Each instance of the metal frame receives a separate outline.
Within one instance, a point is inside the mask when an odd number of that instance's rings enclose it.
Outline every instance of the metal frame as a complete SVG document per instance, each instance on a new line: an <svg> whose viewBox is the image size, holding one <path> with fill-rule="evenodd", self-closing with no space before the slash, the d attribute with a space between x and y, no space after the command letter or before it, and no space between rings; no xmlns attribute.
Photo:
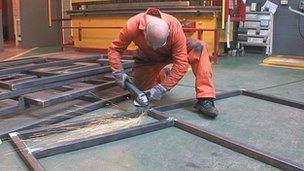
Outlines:
<svg viewBox="0 0 304 171"><path fill-rule="evenodd" d="M68 131L63 127L82 126L92 122L92 120L88 120L68 123L63 125L58 124L47 127L17 132L9 134L11 140L13 144L19 143L20 145L16 147L21 151L18 153L31 170L39 170L40 167L37 169L33 166L41 166L37 159L50 156L57 154L64 153L107 143L135 136L167 128L173 126L180 129L234 151L283 170L295 170L304 171L304 165L296 163L287 159L281 157L240 142L236 141L217 133L181 120L170 117L161 112L184 107L192 105L195 101L194 99L188 100L154 108L148 110L148 116L153 117L159 121L142 125L102 134L81 139L53 144L52 146L36 150L29 150L21 140L23 138L28 138L40 132L50 131L46 135L59 132ZM218 94L217 100L243 95L268 101L300 109L304 109L304 104L300 102L295 101L244 90L238 90ZM127 117L125 116L133 117L141 112L128 111L112 117ZM23 154L25 150L27 153Z"/></svg>

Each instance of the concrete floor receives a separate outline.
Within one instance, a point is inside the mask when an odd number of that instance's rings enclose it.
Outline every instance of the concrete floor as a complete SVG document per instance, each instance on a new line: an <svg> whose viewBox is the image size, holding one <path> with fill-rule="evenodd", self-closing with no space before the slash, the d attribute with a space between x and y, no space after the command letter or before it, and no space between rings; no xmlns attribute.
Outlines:
<svg viewBox="0 0 304 171"><path fill-rule="evenodd" d="M277 170L277 169L197 137L175 128L170 128L163 130L115 142L77 151L45 158L39 160L47 170ZM304 111L243 96L239 96L215 102L221 113L218 118L214 120L203 117L190 108L179 109L166 112L169 114L222 134L231 138L284 157L299 163L304 163ZM300 101L304 102L304 71L287 69L264 67L258 66L264 56L253 54L248 54L242 57L221 57L218 65L214 65L214 78L216 86L218 92L223 91L244 88ZM193 75L190 70L177 87L172 90L159 104L163 104L178 100L191 98L195 97ZM3 142L0 146L0 170L26 170L25 166L21 161L11 145L7 142ZM133 109L130 101L119 103L119 107L110 107L101 109L73 119L76 120L118 112L124 110ZM28 142L29 146L40 147L42 143ZM53 139L65 137L68 133L55 135ZM144 123L153 121L150 118L145 118Z"/></svg>

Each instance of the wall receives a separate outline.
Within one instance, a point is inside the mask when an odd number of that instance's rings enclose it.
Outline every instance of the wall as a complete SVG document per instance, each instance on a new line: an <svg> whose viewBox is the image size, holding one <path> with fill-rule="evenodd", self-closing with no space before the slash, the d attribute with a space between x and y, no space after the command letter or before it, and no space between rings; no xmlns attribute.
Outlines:
<svg viewBox="0 0 304 171"><path fill-rule="evenodd" d="M59 24L53 21L53 26L51 27L48 26L47 4L47 0L21 0L20 3L21 27L22 42L21 43L22 47L29 48L39 46L49 46L58 45L59 41ZM60 0L51 0L52 4L52 18L60 18L61 11L61 7Z"/></svg>
<svg viewBox="0 0 304 171"><path fill-rule="evenodd" d="M0 51L1 53L4 49L3 35L3 31L1 30L3 30L2 23L2 9L0 9Z"/></svg>
<svg viewBox="0 0 304 171"><path fill-rule="evenodd" d="M300 26L303 36L304 34L304 17L300 17L299 15L295 14L288 10L288 6L281 6L280 4L280 0L270 0L270 1L279 5L278 9L274 16L274 31L273 54L276 55L291 55L304 56L304 38L301 37L299 33L298 26L298 22L300 19ZM300 0L289 0L289 4L288 5L295 9L297 9ZM247 0L247 5L249 5L253 2L260 2L262 6L266 1L267 0Z"/></svg>

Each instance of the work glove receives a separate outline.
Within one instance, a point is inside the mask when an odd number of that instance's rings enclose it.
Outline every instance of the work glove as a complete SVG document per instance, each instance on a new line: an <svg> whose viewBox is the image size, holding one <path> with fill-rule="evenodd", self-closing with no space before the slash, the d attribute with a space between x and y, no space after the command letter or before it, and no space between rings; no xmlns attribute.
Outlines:
<svg viewBox="0 0 304 171"><path fill-rule="evenodd" d="M150 95L149 99L150 97L150 99L159 100L164 96L167 90L160 84L159 84L155 86L148 91Z"/></svg>
<svg viewBox="0 0 304 171"><path fill-rule="evenodd" d="M118 84L121 88L126 89L126 87L125 82L127 81L131 82L131 80L129 76L122 70L117 71L113 72L113 75L115 79L117 85Z"/></svg>

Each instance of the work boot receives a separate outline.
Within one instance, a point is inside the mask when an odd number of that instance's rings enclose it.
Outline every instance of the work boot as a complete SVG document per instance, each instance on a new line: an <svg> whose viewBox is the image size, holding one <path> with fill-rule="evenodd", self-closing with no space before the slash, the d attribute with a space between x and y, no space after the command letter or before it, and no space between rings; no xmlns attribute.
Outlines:
<svg viewBox="0 0 304 171"><path fill-rule="evenodd" d="M217 117L218 113L219 113L214 104L214 100L209 98L205 98L207 99L198 99L198 100L194 107L195 108L201 112L201 113L205 115L213 118Z"/></svg>

